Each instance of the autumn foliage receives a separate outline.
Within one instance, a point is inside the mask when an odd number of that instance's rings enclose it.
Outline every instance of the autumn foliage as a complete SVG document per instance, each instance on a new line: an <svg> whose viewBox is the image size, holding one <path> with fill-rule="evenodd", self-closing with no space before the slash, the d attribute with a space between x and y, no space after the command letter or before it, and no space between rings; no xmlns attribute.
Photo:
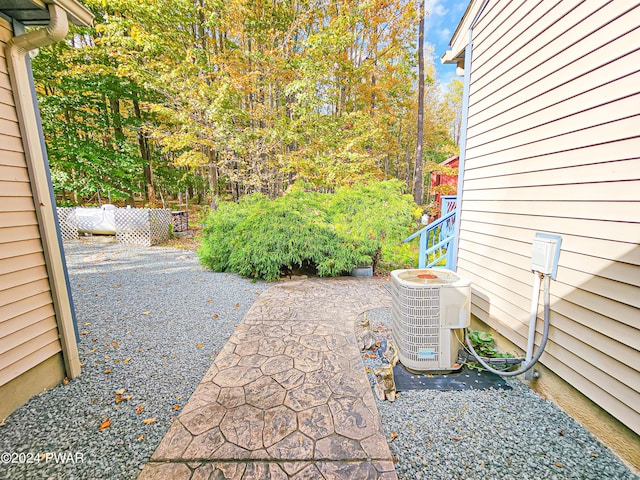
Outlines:
<svg viewBox="0 0 640 480"><path fill-rule="evenodd" d="M111 195L115 201L145 195L150 202L188 189L203 202L215 198L236 201L245 194L259 193L275 199L299 180L324 192L368 181L396 177L411 188L414 173L417 95L415 81L417 15L415 2L406 0L307 2L302 1L84 0L96 17L93 28L75 28L69 41L42 50L33 62L55 190L60 202L80 203ZM424 153L431 160L441 160L457 152L450 135L452 116L431 69L427 69Z"/></svg>

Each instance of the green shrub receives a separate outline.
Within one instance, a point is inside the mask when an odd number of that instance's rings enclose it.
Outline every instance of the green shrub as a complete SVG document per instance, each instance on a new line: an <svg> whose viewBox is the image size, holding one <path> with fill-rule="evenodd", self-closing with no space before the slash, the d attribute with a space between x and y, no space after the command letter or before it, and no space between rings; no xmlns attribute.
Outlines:
<svg viewBox="0 0 640 480"><path fill-rule="evenodd" d="M206 225L202 233L202 241L198 253L202 264L207 267L215 271L228 271L229 267L229 259L237 245L235 240L234 231L237 225L248 216L249 211L248 207L253 199L252 196L245 196L238 204L231 202L225 202L221 203L216 211L212 211L207 218Z"/></svg>
<svg viewBox="0 0 640 480"><path fill-rule="evenodd" d="M339 190L334 194L306 192L297 186L283 197L272 200L257 194L244 197L238 204L223 202L216 211L210 212L203 234L199 255L202 264L215 271L232 271L244 276L272 280L289 271L303 267L314 267L320 276L335 276L349 271L358 265L376 263L393 264L394 259L408 260L412 252L406 247L400 246L400 242L411 230L415 207L410 196L402 195L401 182L389 181Z"/></svg>
<svg viewBox="0 0 640 480"><path fill-rule="evenodd" d="M410 195L403 193L403 184L396 180L381 182L375 182L348 188L340 188L333 197L331 210L332 222L343 236L357 243L362 252L370 256L374 267L384 270L415 265L417 256L417 248L400 242L416 229L414 221L419 217L421 212Z"/></svg>

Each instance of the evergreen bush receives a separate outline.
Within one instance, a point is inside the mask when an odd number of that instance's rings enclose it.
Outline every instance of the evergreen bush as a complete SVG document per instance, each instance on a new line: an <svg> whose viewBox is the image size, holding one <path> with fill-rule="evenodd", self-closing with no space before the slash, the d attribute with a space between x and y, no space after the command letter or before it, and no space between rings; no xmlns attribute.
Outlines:
<svg viewBox="0 0 640 480"><path fill-rule="evenodd" d="M415 217L419 212L410 195L403 194L403 185L397 181L386 181L351 187L344 187L332 194L305 191L298 185L282 197L272 200L258 194L243 197L239 203L225 202L209 214L203 234L199 255L202 264L215 271L230 271L249 277L272 280L297 268L312 267L321 276L334 276L346 273L356 266L370 264L384 268L405 267L415 263L416 253L409 245L401 245L401 240L409 234L415 226Z"/></svg>

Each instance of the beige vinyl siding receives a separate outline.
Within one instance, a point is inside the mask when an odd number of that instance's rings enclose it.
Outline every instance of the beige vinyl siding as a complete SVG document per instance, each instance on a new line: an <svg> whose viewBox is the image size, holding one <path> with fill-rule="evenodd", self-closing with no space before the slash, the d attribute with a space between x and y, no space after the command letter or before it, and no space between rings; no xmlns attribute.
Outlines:
<svg viewBox="0 0 640 480"><path fill-rule="evenodd" d="M4 48L11 35L10 26L5 20L0 19L0 387L61 351L61 347L37 221L28 171L24 155L5 57Z"/></svg>
<svg viewBox="0 0 640 480"><path fill-rule="evenodd" d="M536 231L562 235L563 241L557 280L551 282L551 325L549 341L542 363L640 435L640 38L640 2L584 2L573 0L534 2L515 0L508 2L489 2L474 28L458 266L458 272L474 281L473 314L518 346L525 349L533 276L530 270L531 241Z"/></svg>

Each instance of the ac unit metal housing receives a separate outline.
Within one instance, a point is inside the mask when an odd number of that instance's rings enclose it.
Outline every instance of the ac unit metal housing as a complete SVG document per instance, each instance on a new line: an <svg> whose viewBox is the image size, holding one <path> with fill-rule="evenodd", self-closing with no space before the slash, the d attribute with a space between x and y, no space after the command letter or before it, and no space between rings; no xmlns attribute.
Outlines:
<svg viewBox="0 0 640 480"><path fill-rule="evenodd" d="M460 277L452 270L435 269L408 269L391 271L392 285L392 332L394 341L397 347L399 360L408 369L419 372L430 371L450 371L456 369L459 343L453 330L466 328L470 322L471 281Z"/></svg>

